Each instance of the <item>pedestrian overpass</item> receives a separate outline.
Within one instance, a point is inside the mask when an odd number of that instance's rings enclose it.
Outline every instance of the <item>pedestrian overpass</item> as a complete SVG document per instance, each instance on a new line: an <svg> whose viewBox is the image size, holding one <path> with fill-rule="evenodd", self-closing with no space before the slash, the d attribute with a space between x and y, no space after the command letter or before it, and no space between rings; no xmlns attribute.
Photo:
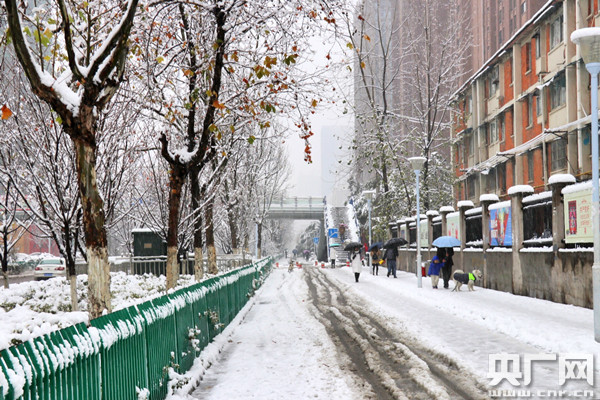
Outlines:
<svg viewBox="0 0 600 400"><path fill-rule="evenodd" d="M273 201L267 214L267 218L272 219L283 219L306 220L318 220L323 221L325 208L325 197L291 197L289 198L283 198Z"/></svg>

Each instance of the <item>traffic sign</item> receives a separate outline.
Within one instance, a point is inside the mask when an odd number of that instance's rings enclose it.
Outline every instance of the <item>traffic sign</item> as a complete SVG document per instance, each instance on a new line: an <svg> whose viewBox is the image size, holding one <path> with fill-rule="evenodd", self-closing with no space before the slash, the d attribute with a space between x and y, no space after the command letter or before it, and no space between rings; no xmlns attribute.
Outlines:
<svg viewBox="0 0 600 400"><path fill-rule="evenodd" d="M315 244L318 244L319 242L319 237L314 237L313 240Z"/></svg>
<svg viewBox="0 0 600 400"><path fill-rule="evenodd" d="M328 229L328 236L330 239L334 238L338 238L338 229L336 228L332 228Z"/></svg>

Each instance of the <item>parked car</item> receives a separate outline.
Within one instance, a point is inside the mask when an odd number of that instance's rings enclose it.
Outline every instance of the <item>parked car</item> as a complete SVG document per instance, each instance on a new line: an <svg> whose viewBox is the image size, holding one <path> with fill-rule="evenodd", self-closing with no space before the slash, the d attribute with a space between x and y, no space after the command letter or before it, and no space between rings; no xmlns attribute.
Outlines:
<svg viewBox="0 0 600 400"><path fill-rule="evenodd" d="M53 277L62 276L66 276L66 264L64 258L53 257L51 258L45 258L40 261L34 269L34 276L35 280L48 279Z"/></svg>

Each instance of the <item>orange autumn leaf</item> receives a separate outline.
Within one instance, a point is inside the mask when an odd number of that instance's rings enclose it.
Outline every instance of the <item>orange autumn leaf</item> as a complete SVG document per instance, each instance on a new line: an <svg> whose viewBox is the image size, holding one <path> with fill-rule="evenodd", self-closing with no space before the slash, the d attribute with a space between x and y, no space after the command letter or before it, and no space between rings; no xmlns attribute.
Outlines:
<svg viewBox="0 0 600 400"><path fill-rule="evenodd" d="M213 106L218 109L223 110L225 107L225 105L221 103L217 100L215 99L213 102Z"/></svg>
<svg viewBox="0 0 600 400"><path fill-rule="evenodd" d="M11 110L5 105L3 105L1 109L2 114L1 117L2 120L6 120L10 118L13 114Z"/></svg>

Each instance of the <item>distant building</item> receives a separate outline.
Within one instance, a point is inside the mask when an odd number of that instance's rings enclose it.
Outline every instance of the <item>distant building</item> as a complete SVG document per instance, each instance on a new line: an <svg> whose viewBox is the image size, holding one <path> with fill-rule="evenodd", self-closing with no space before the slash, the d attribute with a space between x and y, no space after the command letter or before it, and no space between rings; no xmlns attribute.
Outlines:
<svg viewBox="0 0 600 400"><path fill-rule="evenodd" d="M493 193L507 199L507 187L524 183L533 186L536 192L548 190L548 179L552 174L567 173L574 175L579 181L591 178L590 113L590 77L581 59L577 46L570 41L570 34L577 28L599 25L600 19L597 0L549 0L494 53L465 83L456 93L456 117L453 123L453 165L457 179L454 196L456 200L471 200L478 203L480 194ZM518 1L519 5L534 6L530 2Z"/></svg>

